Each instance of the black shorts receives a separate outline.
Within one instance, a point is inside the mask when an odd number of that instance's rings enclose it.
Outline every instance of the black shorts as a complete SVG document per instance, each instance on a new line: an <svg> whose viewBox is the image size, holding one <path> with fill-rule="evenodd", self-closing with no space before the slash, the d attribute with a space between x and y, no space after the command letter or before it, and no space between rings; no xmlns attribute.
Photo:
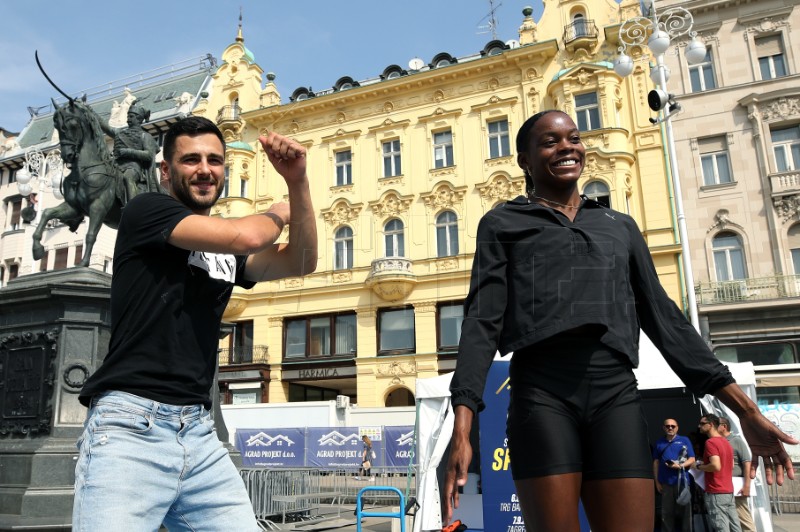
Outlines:
<svg viewBox="0 0 800 532"><path fill-rule="evenodd" d="M585 480L621 478L653 478L652 464L647 433L647 425L631 364L624 355L604 345L596 338L563 335L514 353L510 367L511 396L507 424L512 474L515 480L560 474L580 472Z"/></svg>

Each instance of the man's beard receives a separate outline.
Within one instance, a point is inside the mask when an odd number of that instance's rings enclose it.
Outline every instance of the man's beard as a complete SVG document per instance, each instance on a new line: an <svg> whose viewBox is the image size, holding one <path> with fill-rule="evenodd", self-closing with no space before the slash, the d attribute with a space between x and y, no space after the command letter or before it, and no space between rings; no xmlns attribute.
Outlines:
<svg viewBox="0 0 800 532"><path fill-rule="evenodd" d="M171 186L173 193L178 200L193 211L203 211L211 208L218 200L222 193L222 188L217 188L215 194L211 195L199 196L192 194L191 185L182 179L178 178L171 182Z"/></svg>

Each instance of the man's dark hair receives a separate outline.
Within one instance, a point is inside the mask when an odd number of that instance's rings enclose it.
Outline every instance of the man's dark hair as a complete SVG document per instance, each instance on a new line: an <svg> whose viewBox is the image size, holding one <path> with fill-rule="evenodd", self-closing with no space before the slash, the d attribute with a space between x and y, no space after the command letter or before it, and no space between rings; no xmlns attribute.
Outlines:
<svg viewBox="0 0 800 532"><path fill-rule="evenodd" d="M219 139L223 148L223 154L226 146L223 135L217 126L212 122L206 118L198 116L189 116L172 124L165 135L163 146L163 159L168 162L174 153L176 140L178 136L184 135L193 136L209 133L216 135Z"/></svg>
<svg viewBox="0 0 800 532"><path fill-rule="evenodd" d="M718 429L718 428L720 424L720 418L717 416L713 414L708 414L704 416L706 420L710 423L716 428Z"/></svg>
<svg viewBox="0 0 800 532"><path fill-rule="evenodd" d="M730 429L731 425L729 420L727 418L723 417L719 417L719 425L724 425Z"/></svg>

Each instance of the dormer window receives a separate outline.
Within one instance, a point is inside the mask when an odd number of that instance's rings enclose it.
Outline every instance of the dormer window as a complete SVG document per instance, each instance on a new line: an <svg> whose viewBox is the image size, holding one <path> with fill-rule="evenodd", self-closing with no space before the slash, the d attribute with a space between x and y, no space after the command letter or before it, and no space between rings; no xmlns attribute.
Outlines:
<svg viewBox="0 0 800 532"><path fill-rule="evenodd" d="M457 63L457 60L449 54L445 52L443 52L436 55L432 60L429 66L432 68L439 68L448 66Z"/></svg>

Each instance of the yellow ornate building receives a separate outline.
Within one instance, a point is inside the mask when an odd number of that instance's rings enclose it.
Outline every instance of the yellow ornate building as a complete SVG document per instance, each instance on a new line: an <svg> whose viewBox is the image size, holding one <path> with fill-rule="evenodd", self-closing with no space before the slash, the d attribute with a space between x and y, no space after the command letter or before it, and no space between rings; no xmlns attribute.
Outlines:
<svg viewBox="0 0 800 532"><path fill-rule="evenodd" d="M222 341L220 383L224 403L305 401L346 396L363 407L413 405L415 380L453 370L464 301L468 288L478 221L492 207L523 192L524 180L513 149L516 130L530 115L547 108L563 109L579 123L587 150L586 168L580 186L584 193L634 217L647 240L663 283L674 300L682 300L678 244L659 128L650 125L646 96L651 87L644 50L638 50L637 69L628 80L615 75L612 65L621 15L638 14L638 2L548 0L538 22L525 7L518 40L492 42L466 58L434 53L429 63L415 59L406 67L391 65L376 77L360 81L344 76L330 89L314 93L302 87L294 91L288 103L281 103L270 72L263 90L260 83L262 73L241 37L224 52L209 100L198 108L221 126L229 146L227 194L215 208L214 215L238 216L261 211L286 198L287 188L257 145L257 136L271 130L293 137L308 148L308 168L319 236L319 265L314 275L259 284L250 291L236 291L224 317L233 324L232 333Z"/></svg>

